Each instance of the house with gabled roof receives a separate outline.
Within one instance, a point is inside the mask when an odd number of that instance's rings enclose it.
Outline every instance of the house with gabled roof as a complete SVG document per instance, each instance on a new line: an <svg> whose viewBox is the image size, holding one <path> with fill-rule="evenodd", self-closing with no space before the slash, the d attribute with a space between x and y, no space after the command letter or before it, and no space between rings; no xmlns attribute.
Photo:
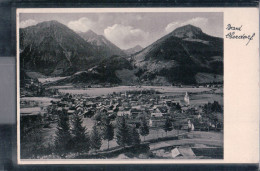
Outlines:
<svg viewBox="0 0 260 171"><path fill-rule="evenodd" d="M166 119L162 118L155 117L151 117L149 120L149 126L152 127L163 127L161 126L165 125L165 123Z"/></svg>
<svg viewBox="0 0 260 171"><path fill-rule="evenodd" d="M143 113L141 109L137 108L133 108L130 110L131 116L132 118L136 118Z"/></svg>
<svg viewBox="0 0 260 171"><path fill-rule="evenodd" d="M130 111L118 111L117 114L117 116L122 116L126 115L130 116L131 115Z"/></svg>

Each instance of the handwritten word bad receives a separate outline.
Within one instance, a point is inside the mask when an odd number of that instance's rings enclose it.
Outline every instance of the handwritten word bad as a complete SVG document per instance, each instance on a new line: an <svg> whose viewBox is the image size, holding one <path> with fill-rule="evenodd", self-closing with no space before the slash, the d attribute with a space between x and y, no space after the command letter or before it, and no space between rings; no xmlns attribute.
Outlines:
<svg viewBox="0 0 260 171"><path fill-rule="evenodd" d="M226 28L226 30L232 30L232 32L230 32L224 36L226 36L226 38L231 39L240 39L245 40L245 39L249 41L245 44L248 45L251 40L253 40L253 39L255 35L255 33L249 34L244 34L246 33L242 34L236 32L241 32L242 30L242 26L244 25L239 26L241 27L233 26L230 24L228 24Z"/></svg>

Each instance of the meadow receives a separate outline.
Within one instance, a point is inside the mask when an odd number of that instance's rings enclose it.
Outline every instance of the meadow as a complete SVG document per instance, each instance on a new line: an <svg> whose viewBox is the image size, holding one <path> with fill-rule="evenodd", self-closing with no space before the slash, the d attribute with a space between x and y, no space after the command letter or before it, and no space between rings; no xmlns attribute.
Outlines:
<svg viewBox="0 0 260 171"><path fill-rule="evenodd" d="M59 92L64 93L85 95L92 96L98 96L110 94L114 92L116 93L120 92L131 91L149 90L154 89L152 90L158 91L162 93L169 94L173 94L177 95L178 94L182 94L186 92L192 93L209 92L213 89L209 88L205 88L183 87L162 86L121 86L105 88L83 88L77 89L79 88L74 88L66 86L64 87L60 86L58 87Z"/></svg>

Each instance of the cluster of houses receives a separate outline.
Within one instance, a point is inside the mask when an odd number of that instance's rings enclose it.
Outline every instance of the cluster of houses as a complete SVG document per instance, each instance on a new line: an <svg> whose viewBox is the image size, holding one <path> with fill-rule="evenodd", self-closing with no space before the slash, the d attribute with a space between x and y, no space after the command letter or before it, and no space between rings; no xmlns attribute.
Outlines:
<svg viewBox="0 0 260 171"><path fill-rule="evenodd" d="M52 102L51 109L53 112L52 113L66 112L66 114L71 115L76 113L90 118L94 116L98 112L106 115L112 119L123 116L123 115L127 117L130 124L140 125L140 118L145 117L148 122L150 127L162 127L165 123L166 118L171 117L175 114L179 113L180 114L186 113L188 110L193 112L193 115L201 116L198 109L190 106L189 96L188 93L185 94L183 100L174 100L173 96L169 96L158 94L154 91L130 91L126 92L122 92L116 93L100 96L85 97L81 95L77 95L73 96L68 94L63 96L60 101ZM190 121L186 119L183 124L183 128L187 126Z"/></svg>
<svg viewBox="0 0 260 171"><path fill-rule="evenodd" d="M65 113L69 115L77 114L82 115L89 118L93 117L96 113L101 113L108 116L112 120L125 115L128 119L128 123L133 124L137 126L140 125L140 118L145 117L150 127L161 127L165 124L166 118L170 118L173 120L178 120L178 129L187 129L191 128L194 129L193 123L191 123L193 118L197 118L198 120L202 120L201 118L202 108L190 105L190 98L187 92L183 96L183 100L174 100L174 96L167 96L154 91L146 90L142 91L130 91L115 93L110 94L101 96L91 96L73 95L66 94L62 95L60 100L56 101L51 101L51 105L43 107L37 113L50 118L57 119L57 114L66 112ZM187 112L192 118L187 117Z"/></svg>
<svg viewBox="0 0 260 171"><path fill-rule="evenodd" d="M46 89L43 84L36 79L23 79L25 80L21 82L20 93L20 97L31 97L48 96L54 96L58 94L58 90L56 89Z"/></svg>

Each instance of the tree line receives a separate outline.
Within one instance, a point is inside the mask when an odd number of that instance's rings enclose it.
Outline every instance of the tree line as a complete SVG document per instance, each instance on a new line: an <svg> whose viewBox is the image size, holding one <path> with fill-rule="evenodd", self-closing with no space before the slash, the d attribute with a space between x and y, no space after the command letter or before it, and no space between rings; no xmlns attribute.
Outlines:
<svg viewBox="0 0 260 171"><path fill-rule="evenodd" d="M141 118L139 129L134 125L128 124L127 120L125 115L117 117L116 124L116 131L108 116L99 126L96 122L92 128L91 132L88 132L86 128L82 125L83 121L83 116L78 114L74 114L72 118L72 126L70 130L70 124L69 117L65 111L58 115L58 121L56 134L55 141L55 150L61 157L65 155L70 152L81 153L86 153L91 151L96 153L101 148L102 144L102 139L107 141L107 148L109 151L109 142L115 138L118 145L124 148L127 146L131 146L136 147L140 145L141 141L140 135L143 136L143 140L145 141L145 137L149 134L149 126L145 117ZM163 128L166 133L172 130L173 126L170 120L166 119L165 125Z"/></svg>

